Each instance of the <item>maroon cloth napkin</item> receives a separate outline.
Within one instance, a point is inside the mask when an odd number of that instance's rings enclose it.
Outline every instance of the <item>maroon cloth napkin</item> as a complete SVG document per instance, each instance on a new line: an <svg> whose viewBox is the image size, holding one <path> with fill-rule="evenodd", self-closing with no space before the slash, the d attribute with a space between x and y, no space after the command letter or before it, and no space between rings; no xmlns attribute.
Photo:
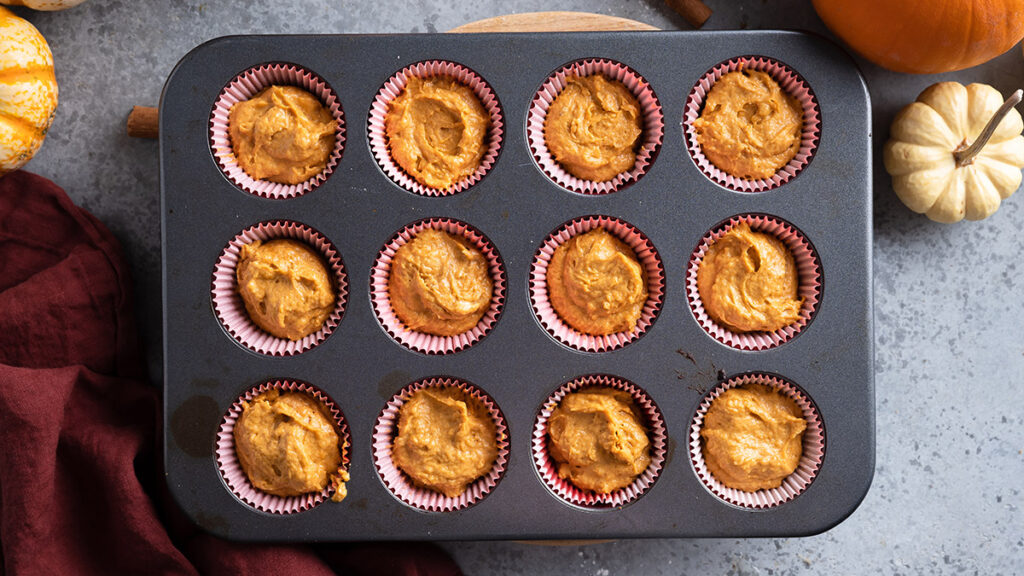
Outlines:
<svg viewBox="0 0 1024 576"><path fill-rule="evenodd" d="M0 574L336 574L392 574L412 576L455 576L461 571L442 550L432 545L403 543L322 547L240 544L222 540L193 529L168 498L158 466L160 403L158 390L146 382L134 325L130 278L118 244L109 231L89 213L75 206L61 189L43 177L19 171L0 178Z"/></svg>

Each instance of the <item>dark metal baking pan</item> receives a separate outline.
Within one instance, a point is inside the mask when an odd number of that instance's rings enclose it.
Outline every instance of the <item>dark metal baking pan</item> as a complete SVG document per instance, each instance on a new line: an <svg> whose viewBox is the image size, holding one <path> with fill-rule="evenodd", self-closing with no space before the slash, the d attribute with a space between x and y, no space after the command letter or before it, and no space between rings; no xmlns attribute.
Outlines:
<svg viewBox="0 0 1024 576"><path fill-rule="evenodd" d="M596 32L583 33L444 35L240 36L212 40L186 55L168 79L161 102L160 141L163 247L166 472L172 494L199 526L226 538L248 540L502 539L795 536L819 533L837 524L857 507L870 485L874 463L874 416L871 256L870 114L867 90L851 59L833 44L815 36L791 32ZM821 138L813 161L792 181L767 193L745 194L727 190L706 179L688 155L680 126L685 99L699 77L722 60L750 54L769 56L795 69L813 89L821 109ZM475 226L497 246L509 274L505 310L493 331L477 345L458 353L432 357L395 344L377 322L369 300L370 271L379 248L398 230L416 220L434 216L455 218ZM666 294L660 316L643 338L613 353L589 354L571 350L551 338L536 321L528 296L528 273L538 243L564 222L583 215L611 215L635 225L654 243L666 268ZM807 392L819 408L827 434L826 455L815 481L794 500L763 512L739 509L716 498L698 480L687 453L689 425L704 392L725 376L751 371L781 374ZM534 93L554 69L588 56L611 59L631 67L650 83L662 104L666 127L661 151L642 180L610 196L584 196L561 189L538 169L525 142L527 109ZM767 213L791 222L812 242L820 258L824 280L821 305L813 321L794 340L764 352L737 351L714 340L697 324L685 298L685 267L691 253L708 228L741 213ZM508 420L511 449L506 475L493 492L473 507L450 513L426 513L403 504L385 488L372 461L372 429L385 401L413 380L440 374L469 380L491 395ZM266 380L285 377L307 381L328 393L345 412L352 438L348 499L286 516L258 512L233 496L222 481L213 452L220 418L243 391ZM236 234L255 223L279 219L295 220L321 231L340 251L349 275L349 301L341 323L325 342L306 353L281 359L252 353L227 336L211 309L210 276L220 252ZM298 199L267 200L242 192L224 176L211 155L208 132L211 109L221 89L240 72L265 62L295 62L322 76L338 93L346 118L347 140L341 162L323 185ZM427 198L402 190L380 171L368 148L366 121L374 97L387 78L409 64L430 59L454 60L481 75L496 92L504 112L507 136L492 171L470 190L449 197ZM653 488L622 509L584 510L560 501L542 484L531 457L531 434L537 410L548 395L568 379L604 372L635 382L654 399L665 418L669 440L667 460Z"/></svg>

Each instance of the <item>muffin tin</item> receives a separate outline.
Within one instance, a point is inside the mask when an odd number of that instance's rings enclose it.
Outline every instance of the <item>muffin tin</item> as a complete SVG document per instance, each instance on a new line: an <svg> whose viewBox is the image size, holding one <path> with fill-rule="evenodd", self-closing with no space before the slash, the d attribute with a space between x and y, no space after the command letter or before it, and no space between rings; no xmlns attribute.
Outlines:
<svg viewBox="0 0 1024 576"><path fill-rule="evenodd" d="M850 57L819 37L793 32L596 32L580 33L437 35L243 36L211 40L186 55L168 79L161 102L160 138L164 303L165 458L168 486L184 511L202 528L230 539L298 541L793 536L823 532L852 513L867 492L874 468L874 408L871 285L870 117L867 90ZM820 121L814 153L798 174L762 193L731 191L709 178L692 157L684 130L687 102L699 80L718 65L750 55L786 64L812 89ZM503 127L500 150L486 175L464 191L435 197L413 193L392 180L373 157L368 128L375 99L392 76L409 66L428 61L455 62L483 78L499 100ZM343 414L348 437L348 498L285 514L265 512L234 494L220 471L218 433L236 401L256 386L279 381L305 382L326 394ZM820 263L818 306L806 325L783 342L761 350L744 350L713 338L698 322L687 291L687 266L705 236L739 215L771 216L792 226L806 239ZM588 58L612 61L639 75L653 93L664 123L662 138L639 179L628 179L610 194L575 193L556 183L538 164L528 138L528 114L536 94L557 69ZM467 381L487 394L504 417L508 442L504 471L481 499L454 510L427 511L408 504L389 490L376 465L378 420L397 393L418 381L436 377ZM723 382L753 371L793 384L814 403L825 443L817 473L803 492L775 506L742 506L717 495L702 480L690 456L691 430L705 397ZM335 95L345 122L343 148L335 166L314 188L280 200L244 191L217 163L211 128L219 95L234 79L254 68L283 63L308 71ZM408 347L398 342L379 320L372 297L376 264L385 247L407 226L430 219L464 223L484 236L501 259L504 286L500 310L487 332L457 351ZM550 235L593 216L625 222L653 246L662 269L660 302L640 333L597 352L583 350L546 329L534 308L532 267ZM220 320L213 301L222 257L238 235L265 222L289 230L292 222L335 249L345 280L345 302L329 335L281 354L242 344ZM634 497L604 507L563 499L543 481L535 456L535 428L548 398L575 379L628 381L648 397L660 418L661 466Z"/></svg>

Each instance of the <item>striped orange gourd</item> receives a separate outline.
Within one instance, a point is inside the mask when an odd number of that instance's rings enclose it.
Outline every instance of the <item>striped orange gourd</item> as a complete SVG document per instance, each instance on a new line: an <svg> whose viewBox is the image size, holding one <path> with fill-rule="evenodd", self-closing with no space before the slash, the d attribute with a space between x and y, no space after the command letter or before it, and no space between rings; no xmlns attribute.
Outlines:
<svg viewBox="0 0 1024 576"><path fill-rule="evenodd" d="M4 8L0 7L0 176L17 169L24 165L38 151L52 122L58 101L58 90L54 72L53 56L46 41L33 25Z"/></svg>
<svg viewBox="0 0 1024 576"><path fill-rule="evenodd" d="M0 4L19 6L24 6L35 10L46 11L58 11L73 7L85 1L83 0L0 0Z"/></svg>

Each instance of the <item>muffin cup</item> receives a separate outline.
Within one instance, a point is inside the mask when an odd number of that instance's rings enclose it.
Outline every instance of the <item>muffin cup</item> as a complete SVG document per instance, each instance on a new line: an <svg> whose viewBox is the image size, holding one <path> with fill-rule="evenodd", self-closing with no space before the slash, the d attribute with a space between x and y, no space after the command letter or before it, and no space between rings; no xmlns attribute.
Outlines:
<svg viewBox="0 0 1024 576"><path fill-rule="evenodd" d="M371 272L370 298L378 321L387 333L397 342L410 350L431 355L449 354L463 350L477 343L489 333L498 320L503 310L505 301L506 277L505 267L495 246L479 231L466 223L449 218L428 218L408 225L393 236L379 252ZM452 336L439 336L409 329L396 315L390 301L388 289L392 259L399 248L407 243L421 231L428 228L439 230L468 239L487 258L493 286L490 306L476 326L465 332Z"/></svg>
<svg viewBox="0 0 1024 576"><path fill-rule="evenodd" d="M823 280L820 261L813 247L800 231L785 221L768 215L749 214L736 216L706 234L691 255L688 266L686 291L691 310L701 327L717 341L739 350L760 351L778 346L794 338L810 323L817 311L820 300ZM792 254L797 268L798 280L798 294L805 299L796 322L773 332L754 332L742 333L733 331L712 319L707 313L701 300L697 282L698 270L706 252L711 245L741 222L747 222L752 230L772 235L781 240Z"/></svg>
<svg viewBox="0 0 1024 576"><path fill-rule="evenodd" d="M373 156L384 173L402 188L414 193L427 196L445 196L464 191L479 182L493 166L499 154L504 137L503 115L497 96L482 77L462 65L447 61L432 60L418 63L404 68L389 79L378 92L373 102L368 120L368 136ZM490 117L491 126L488 130L485 143L487 149L474 173L444 189L433 188L420 183L395 162L391 155L385 124L391 102L402 93L410 77L428 78L438 76L451 77L472 89Z"/></svg>
<svg viewBox="0 0 1024 576"><path fill-rule="evenodd" d="M567 190L581 194L596 195L613 193L638 180L645 174L660 148L664 133L664 117L661 104L648 82L632 69L620 63L605 59L585 59L568 64L559 69L546 80L532 99L527 118L527 139L535 162L550 179ZM602 74L625 85L638 100L644 120L642 143L633 167L608 181L602 182L580 179L567 172L554 158L547 145L544 135L544 124L550 105L567 85L566 77L590 76L595 74Z"/></svg>
<svg viewBox="0 0 1024 576"><path fill-rule="evenodd" d="M343 110L335 92L324 80L314 73L296 65L282 63L264 65L248 69L237 76L220 92L210 116L209 130L210 146L218 165L229 180L247 193L265 198L276 199L294 198L315 189L327 179L340 161L345 140L345 127ZM261 90L272 85L288 85L303 88L318 98L337 122L335 144L324 170L302 183L292 185L251 178L238 164L231 144L229 130L229 114L233 105L250 99Z"/></svg>
<svg viewBox="0 0 1024 576"><path fill-rule="evenodd" d="M373 439L373 460L380 478L395 497L412 507L431 512L446 512L464 509L477 503L489 494L499 483L507 466L509 451L508 429L504 416L493 399L479 388L469 382L447 377L432 377L412 383L393 396L387 403L376 421ZM392 451L397 429L401 408L414 392L429 387L457 387L484 405L488 410L496 428L498 453L493 467L489 472L469 485L464 493L454 498L448 497L442 493L418 486L394 464Z"/></svg>
<svg viewBox="0 0 1024 576"><path fill-rule="evenodd" d="M739 192L762 192L781 186L798 175L812 159L818 145L820 134L820 111L815 95L804 79L788 66L776 60L761 56L745 56L732 59L717 65L702 76L689 94L684 109L683 123L684 135L690 155L700 170L711 180L728 189ZM755 180L748 180L731 175L715 166L704 154L697 138L693 123L700 116L706 96L715 82L725 74L744 69L766 72L778 83L784 92L797 99L803 110L803 124L800 147L795 157L770 178Z"/></svg>
<svg viewBox="0 0 1024 576"><path fill-rule="evenodd" d="M545 239L536 253L531 266L529 286L531 303L536 317L544 329L559 342L574 349L586 352L601 353L619 349L639 339L654 323L662 307L665 293L665 271L660 256L652 243L639 229L620 219L606 216L589 216L575 219L563 225ZM631 247L645 271L647 280L648 298L643 307L639 321L633 330L597 336L580 332L563 321L548 299L547 270L551 258L557 248L574 236L585 233L598 227L602 228Z"/></svg>
<svg viewBox="0 0 1024 576"><path fill-rule="evenodd" d="M292 380L273 380L251 388L235 401L224 416L218 430L215 452L218 468L227 487L239 500L258 510L273 514L289 514L307 510L332 497L338 487L331 481L323 491L288 497L271 495L256 488L250 482L237 457L233 435L234 427L243 410L243 402L249 402L261 394L271 389L277 389L283 392L301 392L311 396L327 408L334 421L339 440L342 462L338 472L347 472L349 465L349 453L351 442L347 423L340 409L328 396L315 387L304 382Z"/></svg>
<svg viewBox="0 0 1024 576"><path fill-rule="evenodd" d="M658 407L646 392L629 381L609 375L595 374L578 377L564 384L547 398L541 408L534 425L532 443L533 460L542 481L559 498L575 506L597 509L620 508L635 501L649 490L659 476L666 458L667 432L664 420ZM548 444L548 421L553 411L566 395L584 389L602 387L624 390L631 395L643 415L651 446L649 466L630 485L606 494L578 488L568 480L559 477L557 461L550 455Z"/></svg>
<svg viewBox="0 0 1024 576"><path fill-rule="evenodd" d="M296 222L280 220L260 223L246 229L236 236L223 250L214 268L211 285L211 294L214 312L226 331L241 345L255 352L271 356L290 356L302 353L320 344L330 335L340 322L345 309L347 293L347 275L340 255L328 239L314 229ZM336 299L335 308L318 331L297 341L277 337L263 330L252 321L239 292L236 273L241 247L256 240L267 241L276 239L290 239L303 242L313 248L323 259L332 276Z"/></svg>
<svg viewBox="0 0 1024 576"><path fill-rule="evenodd" d="M792 500L804 492L818 474L824 457L825 449L825 431L818 409L808 395L793 384L778 376L758 373L747 373L732 378L716 386L700 403L691 425L689 437L691 463L697 475L711 493L729 504L745 508L758 509L771 508ZM797 468L791 475L785 478L780 487L749 492L727 487L716 479L709 470L705 461L700 433L708 410L714 400L727 390L748 384L762 384L779 391L798 404L808 425L803 435L803 452Z"/></svg>

